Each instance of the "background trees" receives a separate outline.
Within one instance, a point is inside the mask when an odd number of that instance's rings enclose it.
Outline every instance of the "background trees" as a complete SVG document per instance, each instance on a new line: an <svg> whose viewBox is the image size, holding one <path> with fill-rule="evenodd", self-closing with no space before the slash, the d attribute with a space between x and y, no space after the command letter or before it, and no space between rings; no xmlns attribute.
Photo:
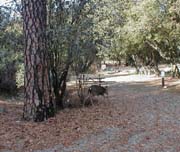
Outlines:
<svg viewBox="0 0 180 152"><path fill-rule="evenodd" d="M178 62L179 58L179 26L178 19L179 13L177 7L174 5L178 6L177 1L173 2L168 2L164 0L159 1L153 0L154 1L146 0L142 0L144 1L127 2L122 5L124 9L121 9L118 13L119 16L115 16L113 11L110 13L113 25L113 38L111 38L110 53L110 57L112 57L119 62L119 56L121 56L121 59L126 59L126 62L134 62L131 64L136 67L145 66L149 66L155 69L158 75L159 72L158 64L163 62L170 63L174 64ZM121 17L121 22L117 24L116 19L117 21L120 15ZM113 1L117 4L114 6L119 6L118 3L120 1ZM119 10L114 7L114 10Z"/></svg>
<svg viewBox="0 0 180 152"><path fill-rule="evenodd" d="M16 72L19 71L20 66L19 65L23 63L22 54L22 28L21 30L22 25L20 20L21 19L12 15L12 10L7 7L0 7L0 90L1 92L14 93L17 87L20 83L20 81L19 80L16 85L16 81Z"/></svg>

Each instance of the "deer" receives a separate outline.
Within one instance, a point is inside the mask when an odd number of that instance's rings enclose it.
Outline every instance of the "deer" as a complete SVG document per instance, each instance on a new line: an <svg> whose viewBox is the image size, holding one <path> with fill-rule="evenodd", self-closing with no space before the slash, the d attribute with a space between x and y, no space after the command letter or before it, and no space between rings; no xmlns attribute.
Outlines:
<svg viewBox="0 0 180 152"><path fill-rule="evenodd" d="M88 89L88 97L85 99L83 104L85 104L85 102L89 97L90 99L91 105L93 105L92 97L97 96L101 96L105 97L105 93L107 98L108 98L108 88L106 85L105 87L98 85L91 85Z"/></svg>

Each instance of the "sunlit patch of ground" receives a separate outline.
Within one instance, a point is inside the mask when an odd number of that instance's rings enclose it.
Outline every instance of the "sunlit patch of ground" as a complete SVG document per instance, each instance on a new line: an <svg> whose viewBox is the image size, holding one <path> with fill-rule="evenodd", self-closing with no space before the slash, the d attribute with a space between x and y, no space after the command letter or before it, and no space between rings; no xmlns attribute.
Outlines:
<svg viewBox="0 0 180 152"><path fill-rule="evenodd" d="M148 75L150 76L142 75L126 75L124 76L110 77L103 79L104 81L111 82L113 81L118 83L122 83L137 82L143 82L152 81L159 80L159 78L154 75Z"/></svg>

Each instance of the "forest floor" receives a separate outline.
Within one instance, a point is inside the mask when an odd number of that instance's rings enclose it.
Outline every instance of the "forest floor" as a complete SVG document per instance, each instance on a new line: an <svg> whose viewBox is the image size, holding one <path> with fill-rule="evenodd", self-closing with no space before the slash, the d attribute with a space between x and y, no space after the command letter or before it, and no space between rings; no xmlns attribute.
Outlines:
<svg viewBox="0 0 180 152"><path fill-rule="evenodd" d="M93 106L83 107L78 107L69 109L65 109L61 111L53 118L41 123L26 122L21 120L22 114L22 103L15 100L7 101L4 99L0 99L0 107L6 109L0 112L0 152L179 152L180 150L180 84L178 79L167 78L166 81L167 88L161 88L161 79L148 76L142 76L132 75L130 76L119 76L106 78L105 80L109 86L109 100L99 97L98 98L99 102Z"/></svg>

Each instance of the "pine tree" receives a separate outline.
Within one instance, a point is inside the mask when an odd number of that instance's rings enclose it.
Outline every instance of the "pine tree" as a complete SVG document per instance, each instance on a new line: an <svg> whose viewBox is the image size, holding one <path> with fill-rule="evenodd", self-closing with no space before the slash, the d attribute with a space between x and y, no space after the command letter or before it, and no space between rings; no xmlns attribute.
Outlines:
<svg viewBox="0 0 180 152"><path fill-rule="evenodd" d="M48 64L46 40L47 15L47 9L46 11L47 4L46 0L22 0L23 10L23 23L25 43L24 61L25 65L25 98L23 118L27 120L43 121L49 117L54 115L54 108L52 99L51 94L51 89L48 71Z"/></svg>

